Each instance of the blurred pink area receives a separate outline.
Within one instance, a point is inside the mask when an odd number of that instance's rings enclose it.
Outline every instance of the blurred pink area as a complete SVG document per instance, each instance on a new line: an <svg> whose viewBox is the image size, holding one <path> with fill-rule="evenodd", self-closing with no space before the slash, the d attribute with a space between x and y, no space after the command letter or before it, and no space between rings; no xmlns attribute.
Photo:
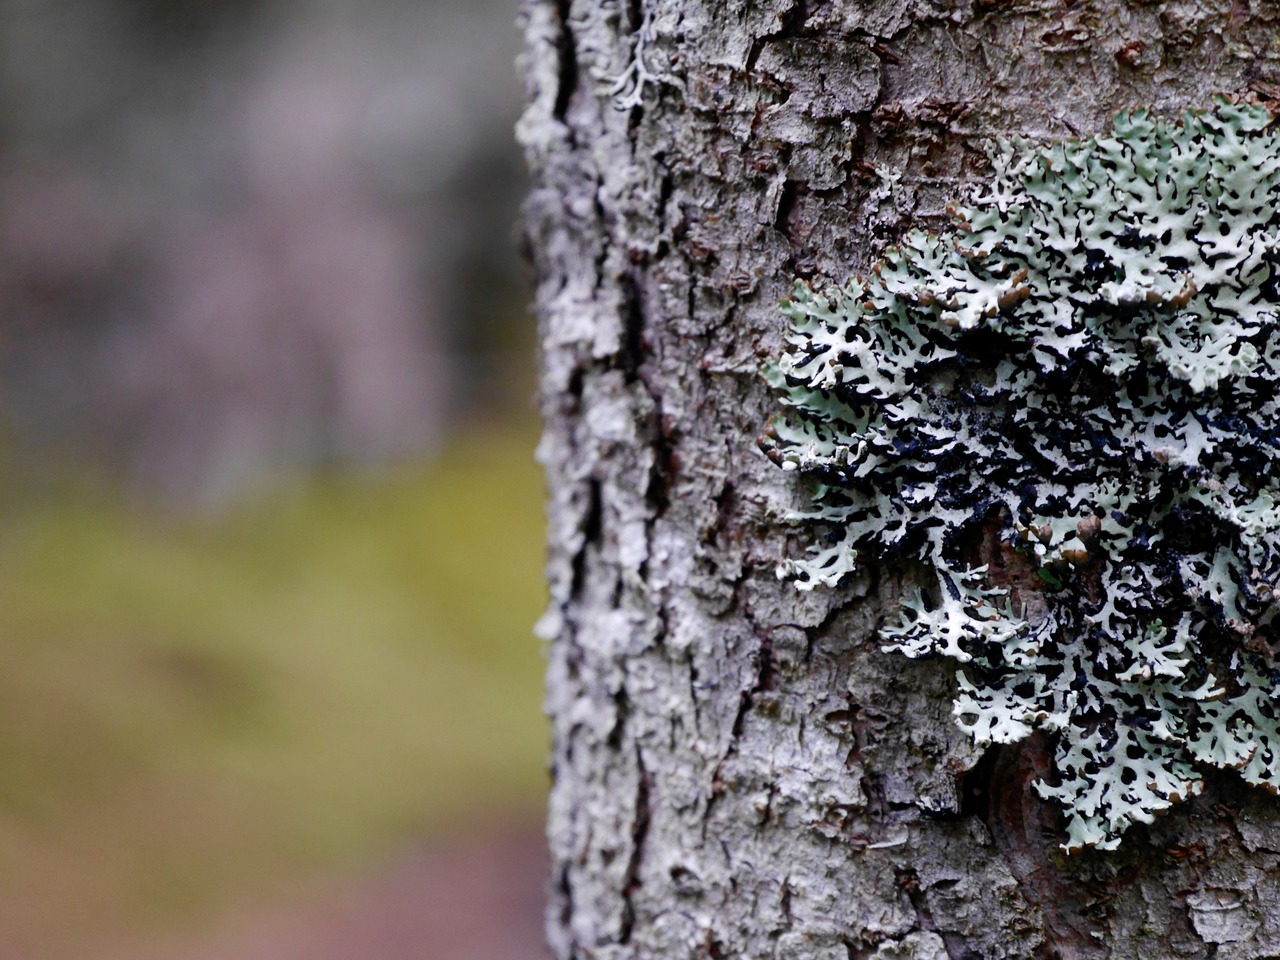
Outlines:
<svg viewBox="0 0 1280 960"><path fill-rule="evenodd" d="M548 861L540 827L501 827L486 835L437 840L422 849L405 854L382 873L269 908L260 916L237 916L198 944L172 943L131 950L116 960L550 960L543 941L542 918Z"/></svg>

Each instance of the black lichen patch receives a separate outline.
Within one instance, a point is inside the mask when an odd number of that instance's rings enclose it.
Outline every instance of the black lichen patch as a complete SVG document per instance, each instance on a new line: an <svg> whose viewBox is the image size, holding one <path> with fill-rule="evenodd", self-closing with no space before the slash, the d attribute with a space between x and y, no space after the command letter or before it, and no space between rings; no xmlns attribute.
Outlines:
<svg viewBox="0 0 1280 960"><path fill-rule="evenodd" d="M803 589L836 584L854 569L860 554L918 558L936 570L938 589L903 599L901 620L882 629L887 648L914 657L943 654L960 662L956 723L979 743L1013 743L1038 730L1057 735L1057 782L1036 785L1069 814L1067 849L1116 847L1124 830L1201 791L1203 766L1235 769L1249 783L1280 791L1280 679L1268 639L1280 597L1280 289L1280 139L1265 107L1219 101L1213 109L1166 122L1140 110L1120 114L1107 134L1045 146L1004 142L994 151L995 178L954 210L954 231L943 237L914 232L866 277L820 293L801 283L783 307L793 324L786 352L768 372L787 409L762 442L769 457L813 484L813 507L796 517L820 531L807 555L780 568ZM964 546L990 517L1004 517L1004 537L1037 567L1045 589L1035 612L1021 607L980 568L966 568Z"/></svg>

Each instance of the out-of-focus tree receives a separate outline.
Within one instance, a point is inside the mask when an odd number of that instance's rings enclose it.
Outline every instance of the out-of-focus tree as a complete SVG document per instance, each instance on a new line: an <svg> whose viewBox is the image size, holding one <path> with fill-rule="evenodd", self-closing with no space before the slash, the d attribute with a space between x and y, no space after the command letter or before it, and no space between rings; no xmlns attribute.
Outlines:
<svg viewBox="0 0 1280 960"><path fill-rule="evenodd" d="M508 134L518 106L509 64L515 41L511 8L500 0L465 5L400 2L159 3L154 0L29 0L0 10L0 397L14 457L53 449L122 466L141 488L182 500L223 498L282 468L395 460L429 453L456 413L494 395L500 378L490 356L518 297L509 232L523 179Z"/></svg>

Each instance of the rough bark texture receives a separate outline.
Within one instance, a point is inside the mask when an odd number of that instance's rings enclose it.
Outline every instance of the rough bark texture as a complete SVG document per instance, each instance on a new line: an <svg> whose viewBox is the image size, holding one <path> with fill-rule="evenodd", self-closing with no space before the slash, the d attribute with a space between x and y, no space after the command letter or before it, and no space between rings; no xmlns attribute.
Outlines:
<svg viewBox="0 0 1280 960"><path fill-rule="evenodd" d="M985 171L984 140L1000 132L1049 139L1101 129L1118 108L1144 103L1171 114L1222 93L1280 94L1280 11L1252 0L1140 3L1021 0L816 2L773 0L729 5L707 0L528 0L524 14L529 105L520 130L535 176L526 218L543 346L544 459L550 478L549 708L554 734L550 829L554 876L548 928L559 958L742 958L928 960L975 958L1252 958L1280 956L1280 800L1213 776L1205 796L1128 835L1118 853L1063 856L1059 814L1028 791L1051 755L1041 740L980 754L952 727L952 668L880 653L874 627L901 595L906 571L883 565L842 590L800 594L772 574L788 542L776 514L801 494L758 452L755 439L776 406L756 372L784 330L777 304L797 276L846 280L908 226L941 224L946 203ZM878 165L905 173L895 190L883 190Z"/></svg>

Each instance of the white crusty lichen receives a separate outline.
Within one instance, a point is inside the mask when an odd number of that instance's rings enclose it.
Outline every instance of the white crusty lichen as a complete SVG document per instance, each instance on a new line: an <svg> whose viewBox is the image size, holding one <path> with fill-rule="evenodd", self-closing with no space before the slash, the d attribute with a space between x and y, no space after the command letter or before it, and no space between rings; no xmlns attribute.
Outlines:
<svg viewBox="0 0 1280 960"><path fill-rule="evenodd" d="M993 149L994 178L953 209L954 229L942 237L914 231L865 277L820 293L800 283L784 308L792 323L785 352L768 373L786 408L761 441L770 458L813 483L813 506L798 516L817 530L815 546L779 570L804 589L840 583L865 556L922 560L936 576L936 587L904 599L900 615L881 630L888 649L913 657L945 655L960 664L955 722L980 745L1014 743L1039 730L1056 737L1056 776L1036 789L1062 806L1068 818L1066 849L1115 848L1125 830L1200 792L1206 768L1233 769L1250 784L1280 790L1280 676L1275 653L1280 584L1280 189L1280 138L1273 115L1259 104L1221 102L1168 121L1141 110L1120 113L1108 133L1046 146L1004 141ZM974 543L993 528L1040 573L1035 600L976 562Z"/></svg>

